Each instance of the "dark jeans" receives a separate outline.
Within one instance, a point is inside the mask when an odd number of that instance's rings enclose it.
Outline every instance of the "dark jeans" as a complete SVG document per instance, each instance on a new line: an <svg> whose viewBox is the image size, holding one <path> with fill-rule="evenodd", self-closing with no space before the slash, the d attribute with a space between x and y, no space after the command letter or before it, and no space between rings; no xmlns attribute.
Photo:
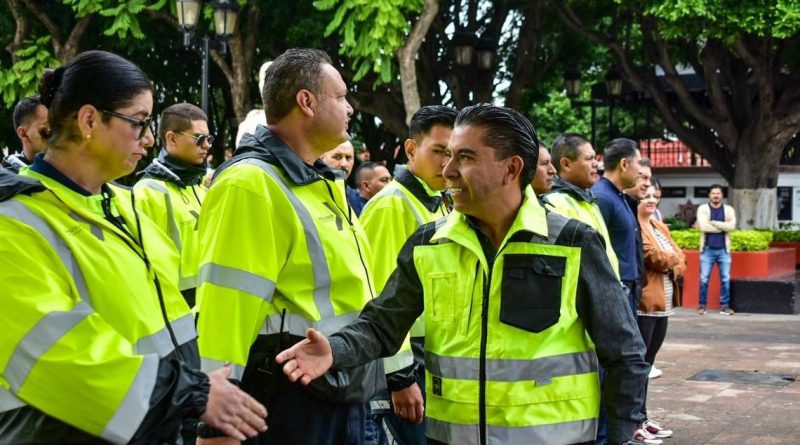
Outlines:
<svg viewBox="0 0 800 445"><path fill-rule="evenodd" d="M638 303L641 291L640 287L637 281L622 281L623 288L624 288L631 312L635 320L638 318L637 313Z"/></svg>
<svg viewBox="0 0 800 445"><path fill-rule="evenodd" d="M267 418L268 430L254 439L250 439L242 443L249 445L363 445L364 441L367 404L346 404L323 401L313 396L298 383L290 383L283 373L278 373L272 405Z"/></svg>

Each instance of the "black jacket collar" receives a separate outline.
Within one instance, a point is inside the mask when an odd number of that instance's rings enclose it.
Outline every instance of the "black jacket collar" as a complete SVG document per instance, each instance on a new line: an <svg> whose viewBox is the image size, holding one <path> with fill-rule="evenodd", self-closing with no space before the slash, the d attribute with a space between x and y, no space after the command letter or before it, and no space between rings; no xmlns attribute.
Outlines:
<svg viewBox="0 0 800 445"><path fill-rule="evenodd" d="M162 149L157 159L154 159L152 163L139 174L142 177L148 177L176 184L180 187L186 187L200 184L206 172L206 167L205 163L201 165L191 165L170 155L166 150Z"/></svg>
<svg viewBox="0 0 800 445"><path fill-rule="evenodd" d="M311 165L307 164L276 135L265 126L259 125L254 133L246 133L242 139L234 157L219 167L217 174L234 163L244 159L255 158L282 168L290 180L297 185L308 185L323 178L334 181L338 175L322 161L318 159Z"/></svg>
<svg viewBox="0 0 800 445"><path fill-rule="evenodd" d="M7 169L0 168L0 202L10 199L19 194L23 194L30 195L34 193L46 190L45 186L35 179L19 175Z"/></svg>
<svg viewBox="0 0 800 445"><path fill-rule="evenodd" d="M442 196L430 196L420 182L422 180L413 175L405 166L397 166L394 171L395 177L393 178L411 192L413 196L419 200L430 212L436 212L442 204Z"/></svg>
<svg viewBox="0 0 800 445"><path fill-rule="evenodd" d="M590 189L582 189L567 181L560 178L556 178L550 193L554 193L559 192L568 194L579 200L593 203L596 199L596 198Z"/></svg>

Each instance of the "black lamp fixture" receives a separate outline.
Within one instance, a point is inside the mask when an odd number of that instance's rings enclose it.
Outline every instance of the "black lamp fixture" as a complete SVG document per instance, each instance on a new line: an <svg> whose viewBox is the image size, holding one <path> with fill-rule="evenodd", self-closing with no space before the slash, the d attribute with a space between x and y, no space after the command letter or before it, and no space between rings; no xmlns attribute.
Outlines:
<svg viewBox="0 0 800 445"><path fill-rule="evenodd" d="M492 40L485 36L478 39L476 46L477 58L477 65L478 69L486 71L492 70L494 67L496 51Z"/></svg>
<svg viewBox="0 0 800 445"><path fill-rule="evenodd" d="M472 65L473 57L476 47L476 39L474 34L463 30L455 31L451 40L455 54L455 63L460 66L468 66Z"/></svg>
<svg viewBox="0 0 800 445"><path fill-rule="evenodd" d="M581 75L580 71L577 66L573 65L569 65L565 70L564 75L564 79L565 83L566 93L569 98L574 98L580 96L581 86Z"/></svg>
<svg viewBox="0 0 800 445"><path fill-rule="evenodd" d="M215 33L219 40L220 44L220 52L226 53L226 39L234 33L238 18L239 6L235 0L218 0L212 5L214 22ZM190 46L192 42L192 37L197 27L202 8L202 0L175 0L177 19L180 26L184 33L184 46Z"/></svg>
<svg viewBox="0 0 800 445"><path fill-rule="evenodd" d="M201 103L202 110L208 113L209 51L210 37L206 36L196 40L194 36L202 10L203 0L175 0L177 20L183 32L184 46L189 47L196 43L200 46L202 54ZM227 50L226 39L234 33L238 17L239 7L236 0L218 0L212 4L215 34L219 52L225 54Z"/></svg>
<svg viewBox="0 0 800 445"><path fill-rule="evenodd" d="M605 81L607 89L608 95L611 97L619 97L622 93L623 88L623 84L622 77L618 68L615 64L608 71L605 76Z"/></svg>

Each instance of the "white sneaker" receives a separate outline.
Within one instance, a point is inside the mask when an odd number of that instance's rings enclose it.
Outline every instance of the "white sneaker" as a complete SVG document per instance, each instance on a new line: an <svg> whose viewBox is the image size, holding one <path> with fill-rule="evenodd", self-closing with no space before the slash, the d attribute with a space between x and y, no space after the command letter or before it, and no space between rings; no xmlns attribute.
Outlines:
<svg viewBox="0 0 800 445"><path fill-rule="evenodd" d="M649 419L642 424L642 428L657 438L662 438L660 439L671 437L674 431L666 429L661 425L655 421Z"/></svg>
<svg viewBox="0 0 800 445"><path fill-rule="evenodd" d="M649 373L648 378L650 379L654 379L660 377L663 373L663 371L657 368L653 365Z"/></svg>
<svg viewBox="0 0 800 445"><path fill-rule="evenodd" d="M656 437L643 428L640 428L635 431L633 436L633 440L649 445L661 445L664 441Z"/></svg>

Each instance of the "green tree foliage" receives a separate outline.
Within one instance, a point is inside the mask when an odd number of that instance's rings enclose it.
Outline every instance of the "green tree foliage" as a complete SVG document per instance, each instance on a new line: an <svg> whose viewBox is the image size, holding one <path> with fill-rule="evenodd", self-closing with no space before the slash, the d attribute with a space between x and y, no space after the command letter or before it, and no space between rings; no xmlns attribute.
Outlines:
<svg viewBox="0 0 800 445"><path fill-rule="evenodd" d="M20 60L7 70L2 68L3 74L0 78L0 91L4 103L7 108L11 108L19 98L30 96L36 92L39 76L44 69L58 66L58 62L53 56L50 45L51 36L44 36L30 41L28 45L17 51L16 56Z"/></svg>
<svg viewBox="0 0 800 445"><path fill-rule="evenodd" d="M358 81L371 72L377 74L377 83L390 83L394 78L393 72L396 51L403 46L411 26L406 16L420 11L423 5L423 0L320 0L313 3L318 10L327 11L336 8L334 16L325 31L325 37L336 33L341 39L340 54L349 57L354 64L355 70L353 80Z"/></svg>

